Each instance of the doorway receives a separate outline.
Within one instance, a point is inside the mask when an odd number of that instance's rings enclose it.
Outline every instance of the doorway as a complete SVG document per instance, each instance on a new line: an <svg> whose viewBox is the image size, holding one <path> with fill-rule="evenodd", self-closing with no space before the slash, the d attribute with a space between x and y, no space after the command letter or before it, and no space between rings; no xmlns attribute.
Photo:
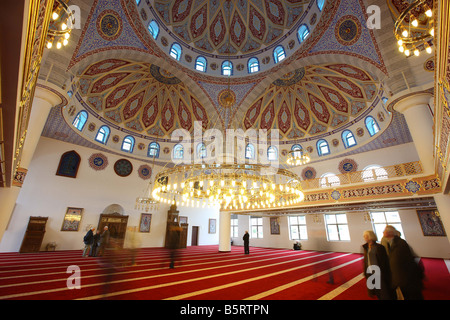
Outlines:
<svg viewBox="0 0 450 320"><path fill-rule="evenodd" d="M198 246L199 227L200 226L193 226L192 229L192 235L191 242L191 246Z"/></svg>
<svg viewBox="0 0 450 320"><path fill-rule="evenodd" d="M127 225L128 220L128 216L124 216L117 214L100 214L99 224L98 225L98 229L102 234L104 226L108 226L108 230L110 231L110 238L115 242L115 246L122 248L124 243L125 236Z"/></svg>

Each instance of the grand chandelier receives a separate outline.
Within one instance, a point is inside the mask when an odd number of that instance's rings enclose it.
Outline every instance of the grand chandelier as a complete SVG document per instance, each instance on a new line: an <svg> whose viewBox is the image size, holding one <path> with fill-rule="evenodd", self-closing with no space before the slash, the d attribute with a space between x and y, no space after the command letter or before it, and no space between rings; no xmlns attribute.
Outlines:
<svg viewBox="0 0 450 320"><path fill-rule="evenodd" d="M284 169L257 164L240 164L235 161L233 163L215 164L193 164L177 166L161 171L155 178L155 186L152 193L153 198L160 202L192 207L215 207L224 210L234 210L272 208L279 208L296 204L304 200L304 196L300 183L300 178L292 172Z"/></svg>
<svg viewBox="0 0 450 320"><path fill-rule="evenodd" d="M75 22L74 16L68 5L66 0L55 0L54 2L52 15L47 33L47 40L46 48L51 49L55 43L57 49L67 45Z"/></svg>
<svg viewBox="0 0 450 320"><path fill-rule="evenodd" d="M395 23L394 30L394 34L397 40L398 50L408 56L412 55L419 56L421 50L424 50L431 55L432 51L431 46L435 31L434 27L433 10L428 4L430 0L417 0L411 2L409 6L400 14Z"/></svg>

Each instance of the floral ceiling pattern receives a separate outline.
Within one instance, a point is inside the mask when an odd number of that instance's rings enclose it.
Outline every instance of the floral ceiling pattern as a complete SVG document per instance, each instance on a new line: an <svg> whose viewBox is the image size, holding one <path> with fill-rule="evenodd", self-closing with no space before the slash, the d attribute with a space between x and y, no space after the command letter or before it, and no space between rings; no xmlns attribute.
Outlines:
<svg viewBox="0 0 450 320"><path fill-rule="evenodd" d="M344 64L332 64L321 66L310 66L298 69L273 82L259 98L253 104L247 111L243 120L243 127L247 129L251 128L262 129L279 129L281 135L290 140L304 137L308 135L313 136L345 125L366 110L377 94L378 90L378 83L366 72L356 67Z"/></svg>

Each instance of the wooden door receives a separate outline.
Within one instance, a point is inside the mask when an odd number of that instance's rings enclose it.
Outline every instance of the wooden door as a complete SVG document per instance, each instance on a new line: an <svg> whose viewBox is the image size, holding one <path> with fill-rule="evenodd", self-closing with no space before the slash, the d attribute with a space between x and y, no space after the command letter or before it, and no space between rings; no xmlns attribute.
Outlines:
<svg viewBox="0 0 450 320"><path fill-rule="evenodd" d="M22 253L39 252L45 234L45 230L46 224L48 217L30 217L28 225L19 252Z"/></svg>
<svg viewBox="0 0 450 320"><path fill-rule="evenodd" d="M192 229L192 235L191 242L191 246L198 246L198 242L199 228L198 226L193 226Z"/></svg>
<svg viewBox="0 0 450 320"><path fill-rule="evenodd" d="M99 220L98 229L102 233L105 226L107 226L110 233L110 238L118 247L122 248L124 241L127 227L128 217L129 216L125 216L117 214L101 214Z"/></svg>

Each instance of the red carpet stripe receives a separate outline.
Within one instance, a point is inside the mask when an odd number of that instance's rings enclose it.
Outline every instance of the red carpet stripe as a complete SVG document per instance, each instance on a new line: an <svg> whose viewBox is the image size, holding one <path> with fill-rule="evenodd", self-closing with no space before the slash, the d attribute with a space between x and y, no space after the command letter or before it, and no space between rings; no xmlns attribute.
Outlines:
<svg viewBox="0 0 450 320"><path fill-rule="evenodd" d="M0 253L0 299L52 300L87 299L150 299L157 300L166 299L213 300L268 299L272 300L323 299L345 300L350 299L369 299L362 274L361 254L285 250L279 249L251 248L251 255L244 255L242 247L233 246L230 253L218 253L218 246L200 246L177 250L175 269L169 269L170 252L163 248L142 248L135 255L135 265L131 265L132 252L128 250L111 251L114 255L114 269L108 268L103 258L81 258L81 251L44 252L36 254ZM448 270L443 259L422 259L426 273L424 295L426 299L450 299L450 279ZM69 265L78 265L81 271L81 289L67 289L67 279L71 274L65 273ZM331 271L333 282L329 283Z"/></svg>

